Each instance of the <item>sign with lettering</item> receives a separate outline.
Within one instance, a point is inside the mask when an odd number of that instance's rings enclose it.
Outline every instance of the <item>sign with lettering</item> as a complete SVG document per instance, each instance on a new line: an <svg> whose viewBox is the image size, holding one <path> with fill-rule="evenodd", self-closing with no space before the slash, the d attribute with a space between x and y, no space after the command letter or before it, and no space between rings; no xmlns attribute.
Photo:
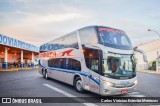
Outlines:
<svg viewBox="0 0 160 106"><path fill-rule="evenodd" d="M122 31L117 29L114 29L106 27L100 27L99 30L99 32L105 31L113 33L121 34L125 34L126 33ZM100 36L101 36L101 35L100 34Z"/></svg>
<svg viewBox="0 0 160 106"><path fill-rule="evenodd" d="M45 58L56 57L70 56L74 56L74 55L70 53L74 50L72 49L70 49L65 51L59 52L54 51L41 53L39 54L39 58ZM59 56L57 56L57 55L58 55Z"/></svg>
<svg viewBox="0 0 160 106"><path fill-rule="evenodd" d="M17 40L13 38L0 34L0 44L8 46L22 49L31 51L35 52L39 52L39 47L33 45L28 43L23 42L19 40Z"/></svg>

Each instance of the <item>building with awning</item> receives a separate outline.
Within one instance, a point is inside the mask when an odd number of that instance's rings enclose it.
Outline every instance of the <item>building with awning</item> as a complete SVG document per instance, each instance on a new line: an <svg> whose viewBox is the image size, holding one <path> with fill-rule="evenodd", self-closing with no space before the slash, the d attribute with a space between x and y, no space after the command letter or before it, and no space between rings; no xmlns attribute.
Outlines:
<svg viewBox="0 0 160 106"><path fill-rule="evenodd" d="M155 40L150 42L142 44L141 44L137 46L139 50L140 49L143 50L143 52L144 50L147 56L148 63L145 63L143 60L143 58L141 54L139 53L136 54L137 61L137 65L139 70L144 69L148 69L149 67L149 65L150 67L153 61L157 62L156 63L156 71L160 71L160 40Z"/></svg>
<svg viewBox="0 0 160 106"><path fill-rule="evenodd" d="M38 55L39 51L39 47L36 46L29 43L24 42L7 36L5 35L0 34L0 68L6 69L14 65L15 66L23 68L24 67L27 65L26 63L30 62L31 66L35 65L34 64L34 62Z"/></svg>

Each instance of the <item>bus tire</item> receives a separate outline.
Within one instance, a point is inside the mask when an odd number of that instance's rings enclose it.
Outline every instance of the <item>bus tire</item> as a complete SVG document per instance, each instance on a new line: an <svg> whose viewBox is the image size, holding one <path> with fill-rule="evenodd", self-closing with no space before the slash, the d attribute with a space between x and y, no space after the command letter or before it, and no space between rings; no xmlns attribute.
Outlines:
<svg viewBox="0 0 160 106"><path fill-rule="evenodd" d="M45 70L43 68L42 71L43 78L45 78Z"/></svg>
<svg viewBox="0 0 160 106"><path fill-rule="evenodd" d="M45 79L49 80L47 79L50 79L48 77L48 73L46 69L45 71Z"/></svg>
<svg viewBox="0 0 160 106"><path fill-rule="evenodd" d="M77 92L82 93L84 90L82 86L83 86L82 83L82 81L80 77L77 77L74 82L74 86Z"/></svg>

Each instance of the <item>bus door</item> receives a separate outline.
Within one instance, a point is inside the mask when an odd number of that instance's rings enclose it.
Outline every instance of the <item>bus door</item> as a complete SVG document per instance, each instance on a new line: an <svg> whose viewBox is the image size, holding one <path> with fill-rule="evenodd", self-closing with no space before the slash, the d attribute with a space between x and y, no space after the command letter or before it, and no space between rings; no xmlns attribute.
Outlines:
<svg viewBox="0 0 160 106"><path fill-rule="evenodd" d="M94 92L99 94L100 88L100 80L101 60L102 54L101 50L95 49L85 49L85 54L84 52L85 58L85 60L87 68L89 68L89 75L90 73L89 78L89 87L90 91Z"/></svg>

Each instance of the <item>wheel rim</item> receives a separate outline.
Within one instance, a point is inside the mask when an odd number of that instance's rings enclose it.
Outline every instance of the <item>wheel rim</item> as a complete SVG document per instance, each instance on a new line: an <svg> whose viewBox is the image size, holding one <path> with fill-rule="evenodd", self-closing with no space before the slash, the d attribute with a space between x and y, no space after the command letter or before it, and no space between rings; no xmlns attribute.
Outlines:
<svg viewBox="0 0 160 106"><path fill-rule="evenodd" d="M82 80L78 80L76 84L76 88L80 91L82 90Z"/></svg>

